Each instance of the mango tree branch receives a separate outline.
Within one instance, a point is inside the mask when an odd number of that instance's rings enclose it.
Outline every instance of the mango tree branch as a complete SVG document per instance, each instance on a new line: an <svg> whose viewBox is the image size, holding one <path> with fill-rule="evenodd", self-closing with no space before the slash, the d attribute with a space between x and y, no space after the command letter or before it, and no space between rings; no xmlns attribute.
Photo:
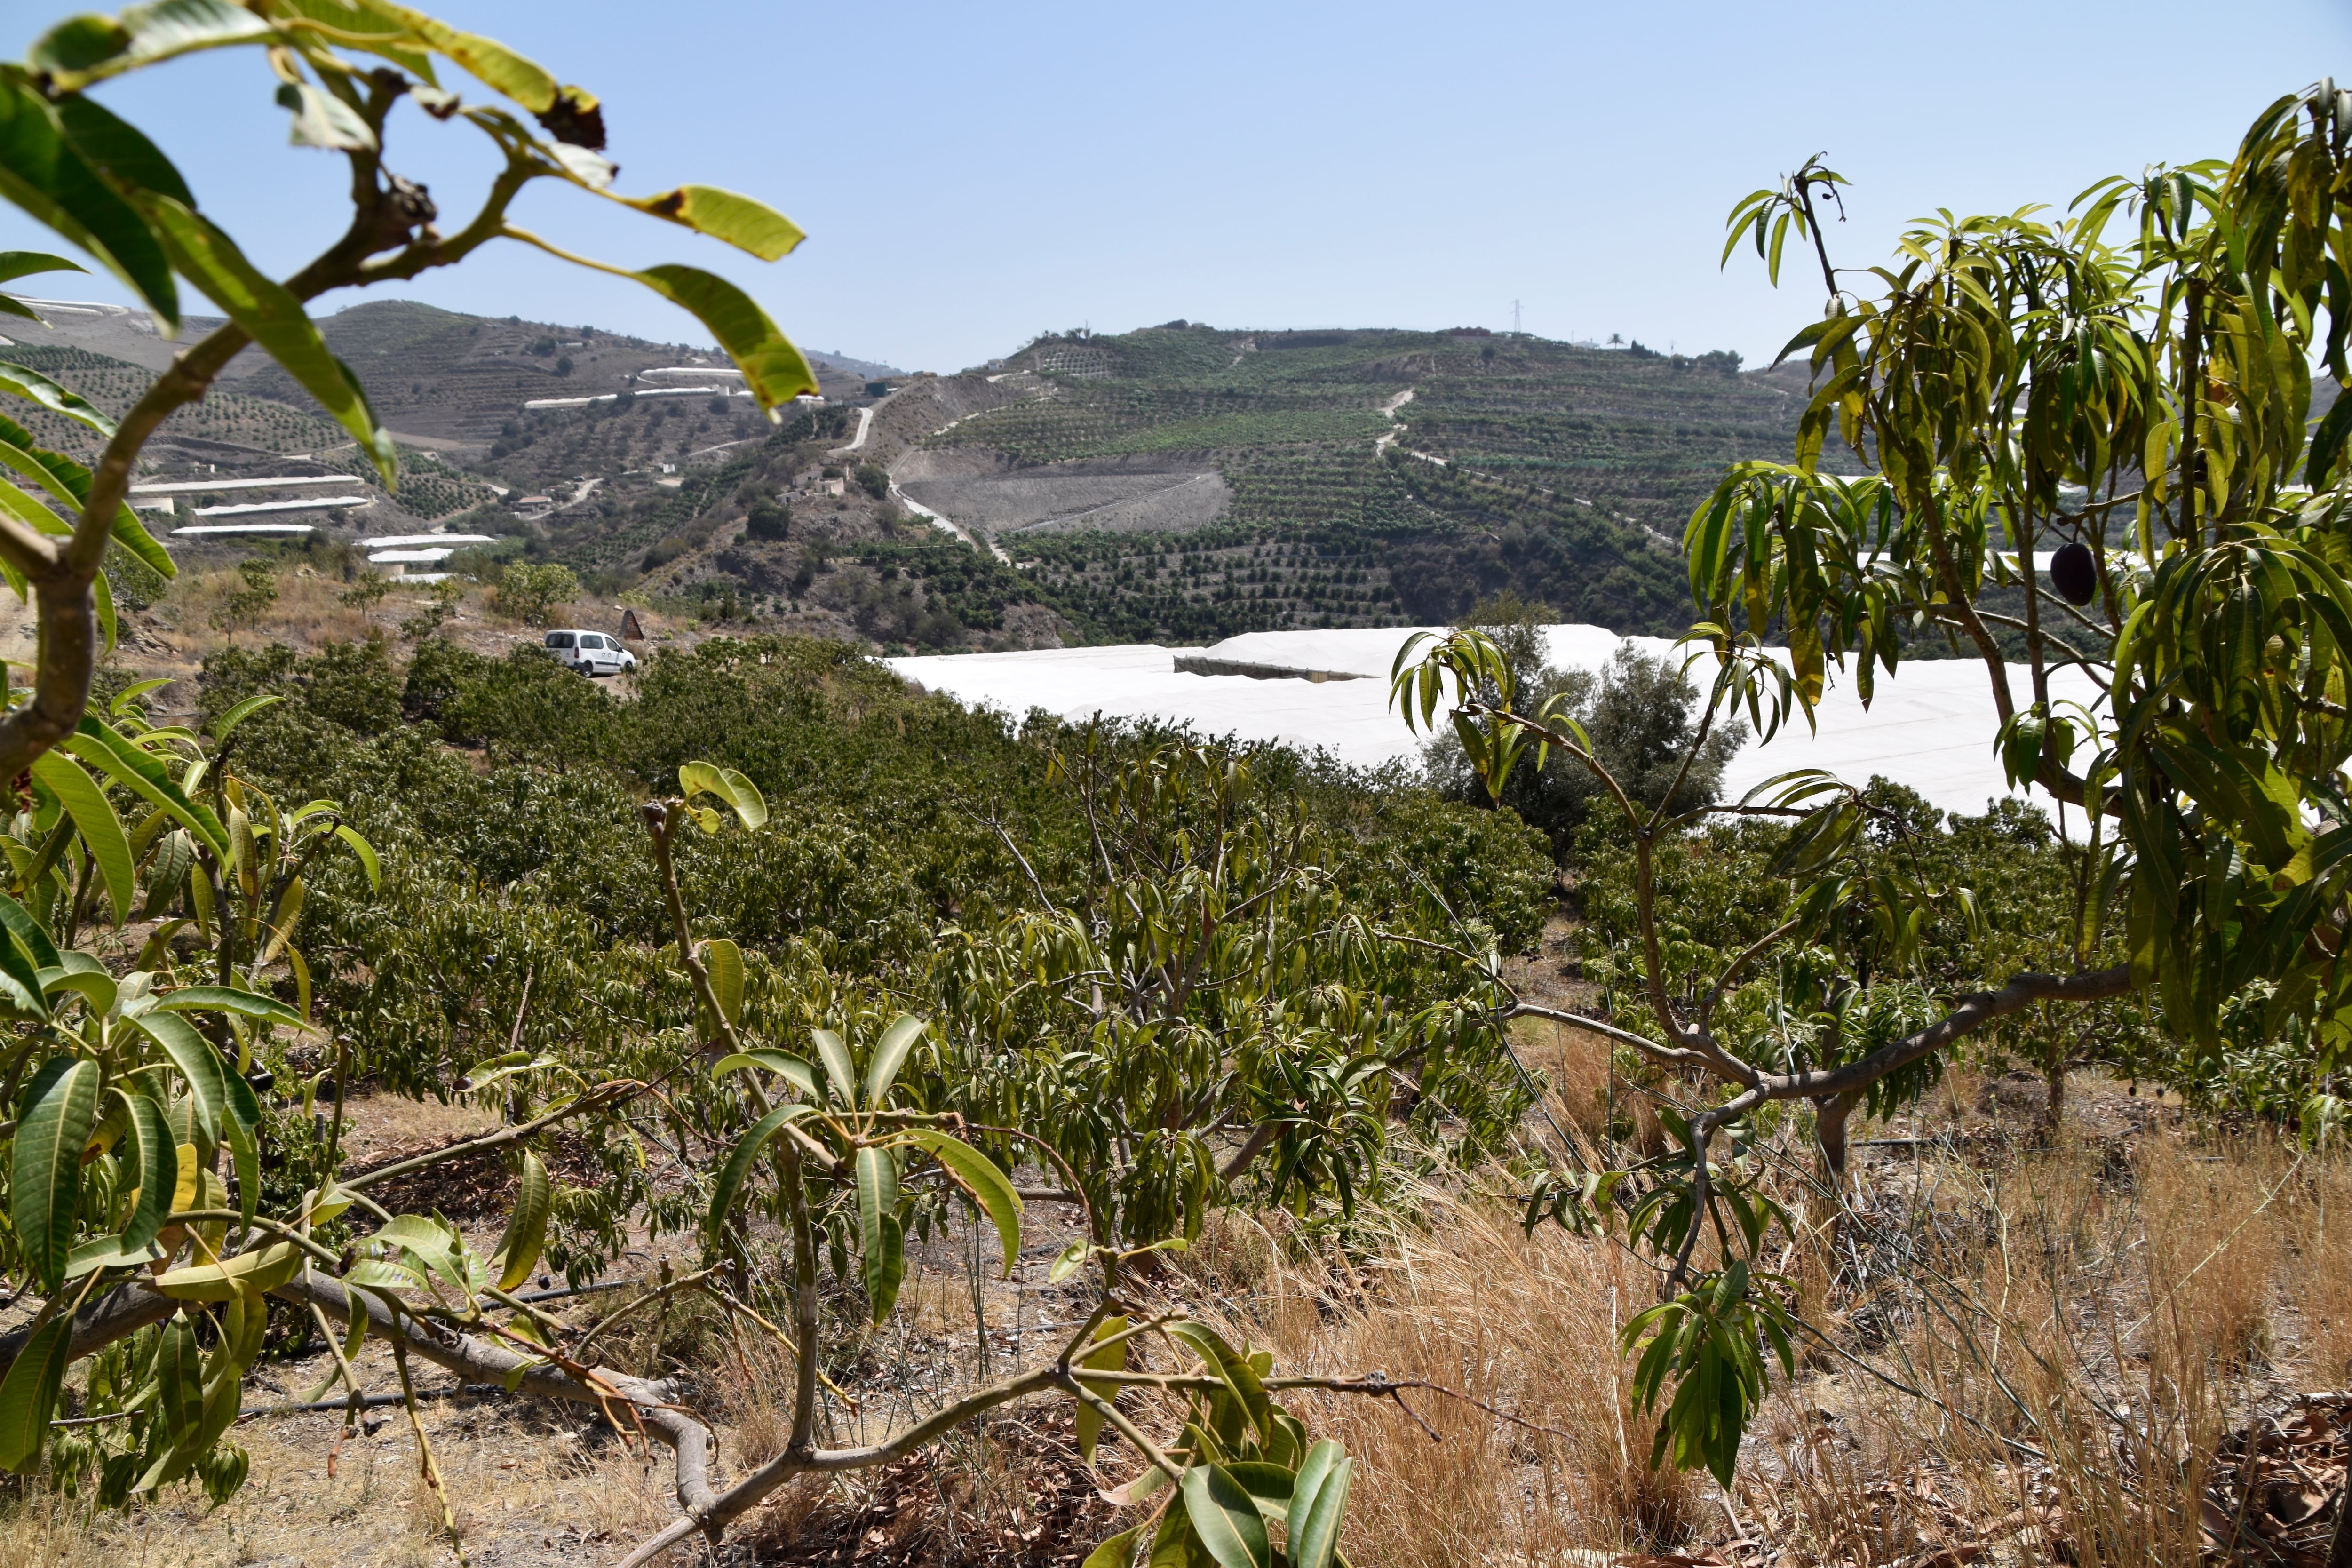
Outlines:
<svg viewBox="0 0 2352 1568"><path fill-rule="evenodd" d="M459 1142L337 1180L337 1185L352 1193L383 1182L460 1157L500 1148L524 1140L551 1126L591 1110L609 1108L639 1094L646 1086L633 1080L616 1080L593 1087L562 1106L531 1121Z"/></svg>
<svg viewBox="0 0 2352 1568"><path fill-rule="evenodd" d="M1998 991L1967 994L1944 1018L1859 1060L1833 1068L1761 1077L1756 1086L1768 1100L1815 1099L1863 1089L1906 1065L1935 1052L1990 1022L2044 1000L2079 1004L2126 995L2137 989L2128 963L2103 970L2066 975L2031 973L2017 975Z"/></svg>

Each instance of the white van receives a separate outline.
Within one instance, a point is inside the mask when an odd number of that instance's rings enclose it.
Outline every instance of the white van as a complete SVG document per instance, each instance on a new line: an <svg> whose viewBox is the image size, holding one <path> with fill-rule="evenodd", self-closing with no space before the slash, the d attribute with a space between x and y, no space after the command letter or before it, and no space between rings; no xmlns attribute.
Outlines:
<svg viewBox="0 0 2352 1568"><path fill-rule="evenodd" d="M599 676L635 670L638 660L615 637L595 631L576 628L549 631L545 636L544 647L560 662L583 675Z"/></svg>

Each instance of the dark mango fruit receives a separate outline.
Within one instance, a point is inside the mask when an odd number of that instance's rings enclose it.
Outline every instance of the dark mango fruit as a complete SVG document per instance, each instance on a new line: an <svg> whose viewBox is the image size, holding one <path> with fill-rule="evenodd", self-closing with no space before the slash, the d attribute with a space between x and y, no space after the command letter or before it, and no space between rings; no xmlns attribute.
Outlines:
<svg viewBox="0 0 2352 1568"><path fill-rule="evenodd" d="M2070 603L2078 606L2089 605L2096 591L2095 564L2089 547L2079 542L2066 543L2053 553L2049 568L2050 580L2056 591Z"/></svg>

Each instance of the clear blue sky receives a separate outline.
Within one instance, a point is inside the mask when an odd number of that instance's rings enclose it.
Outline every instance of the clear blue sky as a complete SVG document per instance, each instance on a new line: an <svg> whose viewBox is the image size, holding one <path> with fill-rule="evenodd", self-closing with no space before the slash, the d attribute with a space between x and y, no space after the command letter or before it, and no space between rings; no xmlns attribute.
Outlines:
<svg viewBox="0 0 2352 1568"><path fill-rule="evenodd" d="M1509 325L1515 298L1528 330L1552 337L1622 334L1687 352L1727 346L1761 361L1819 306L1801 269L1775 298L1753 260L1717 273L1722 218L1732 201L1820 150L1857 184L1833 245L1841 264L1879 260L1902 220L1938 206L1979 211L2066 200L2098 175L2231 152L2248 120L2269 100L2331 72L2352 77L2352 9L2338 0L2239 0L2225 8L2166 0L1978 0L1971 4L803 4L792 0L440 0L427 9L528 53L602 96L624 190L646 193L691 179L751 193L793 216L812 238L773 267L548 183L523 202L520 220L572 246L625 264L690 260L734 277L803 345L947 372L1008 352L1040 329L1124 330L1180 316L1235 327ZM340 157L289 146L262 59L243 50L163 66L101 94L174 154L207 212L282 275L339 231ZM509 245L411 286L415 297L451 308L703 341L692 320L632 287ZM488 170L478 133L400 110L389 155L461 223ZM37 279L25 285L54 296L121 298L109 279ZM55 246L13 209L0 209L0 247ZM49 5L26 0L0 48L18 54Z"/></svg>

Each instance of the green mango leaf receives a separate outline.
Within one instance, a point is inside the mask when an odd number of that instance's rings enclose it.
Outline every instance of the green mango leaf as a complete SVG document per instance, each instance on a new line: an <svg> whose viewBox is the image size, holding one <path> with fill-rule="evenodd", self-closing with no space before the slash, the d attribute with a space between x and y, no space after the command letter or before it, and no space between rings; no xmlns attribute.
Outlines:
<svg viewBox="0 0 2352 1568"><path fill-rule="evenodd" d="M907 1057L925 1028L924 1020L901 1013L888 1025L870 1058L865 1082L865 1105L870 1109L880 1109Z"/></svg>
<svg viewBox="0 0 2352 1568"><path fill-rule="evenodd" d="M15 251L0 251L0 282L8 282L24 276L54 271L71 271L85 274L87 269L70 259L42 252L18 250Z"/></svg>
<svg viewBox="0 0 2352 1568"><path fill-rule="evenodd" d="M713 939L702 944L700 959L724 1021L730 1026L740 1017L745 984L745 969L740 948L729 939Z"/></svg>
<svg viewBox="0 0 2352 1568"><path fill-rule="evenodd" d="M201 49L274 39L278 35L266 19L226 0L154 0L125 7L119 19L100 16L77 16L57 25L34 43L26 58L30 68L49 75L59 89L75 91L95 80Z"/></svg>
<svg viewBox="0 0 2352 1568"><path fill-rule="evenodd" d="M868 1291L872 1323L877 1326L886 1321L893 1307L904 1269L903 1238L898 1215L898 1186L895 1159L887 1149L870 1147L858 1149L855 1162L864 1279Z"/></svg>
<svg viewBox="0 0 2352 1568"><path fill-rule="evenodd" d="M1075 1413L1075 1435L1081 1461L1092 1467L1104 1419L1102 1413L1090 1405L1080 1404ZM1079 1363L1083 1368L1099 1371L1125 1370L1130 1341L1123 1340L1115 1344L1089 1352ZM1123 1315L1107 1317L1091 1336L1096 1342L1123 1333L1129 1326L1129 1319ZM1117 1383L1079 1379L1081 1385L1104 1401L1115 1401L1120 1389Z"/></svg>
<svg viewBox="0 0 2352 1568"><path fill-rule="evenodd" d="M1272 1552L1265 1521L1247 1490L1221 1465L1195 1464L1185 1471L1181 1488L1183 1506L1194 1531L1220 1568L1272 1568Z"/></svg>
<svg viewBox="0 0 2352 1568"><path fill-rule="evenodd" d="M130 1093L116 1086L107 1091L121 1105L128 1125L124 1149L129 1155L123 1179L134 1183L137 1195L125 1227L117 1239L124 1252L142 1252L160 1233L178 1186L177 1152L167 1125L163 1108L146 1093Z"/></svg>
<svg viewBox="0 0 2352 1568"><path fill-rule="evenodd" d="M103 263L146 304L167 336L177 334L179 323L178 296L163 245L149 224L72 144L56 110L16 67L0 69L0 195Z"/></svg>
<svg viewBox="0 0 2352 1568"><path fill-rule="evenodd" d="M192 1111L203 1142L216 1139L227 1110L228 1090L220 1057L188 1021L174 1013L150 1011L128 1018L129 1023L158 1044L189 1086Z"/></svg>
<svg viewBox="0 0 2352 1568"><path fill-rule="evenodd" d="M63 746L112 781L136 793L176 820L224 866L233 861L226 830L208 807L189 799L159 759L141 750L87 713L74 735L68 738Z"/></svg>
<svg viewBox="0 0 2352 1568"><path fill-rule="evenodd" d="M822 1100L823 1093L815 1069L803 1058L774 1048L761 1048L746 1052L731 1054L714 1063L710 1070L714 1079L748 1068L758 1068L774 1072L783 1077L812 1100Z"/></svg>
<svg viewBox="0 0 2352 1568"><path fill-rule="evenodd" d="M1019 1254L1023 1204L1008 1177L980 1151L943 1132L917 1127L901 1134L900 1141L919 1146L933 1155L973 1198L994 1223L999 1235L1006 1278Z"/></svg>
<svg viewBox="0 0 2352 1568"><path fill-rule="evenodd" d="M773 423L781 418L778 410L796 396L817 392L817 383L804 358L751 297L728 280L693 268L671 264L628 274L700 320L743 374L748 386Z"/></svg>
<svg viewBox="0 0 2352 1568"><path fill-rule="evenodd" d="M341 0L274 0L270 9L288 32L299 32L298 18L307 18L332 27L339 47L365 51L393 61L430 88L438 87L431 57L417 46L419 41L404 24Z"/></svg>
<svg viewBox="0 0 2352 1568"><path fill-rule="evenodd" d="M12 1219L26 1261L47 1292L55 1293L63 1279L74 1229L82 1154L96 1123L101 1070L95 1061L58 1056L44 1063L24 1092L11 1158Z"/></svg>
<svg viewBox="0 0 2352 1568"><path fill-rule="evenodd" d="M833 1092L844 1108L855 1110L857 1106L856 1087L857 1080L850 1050L839 1033L827 1029L812 1030L812 1038L825 1069Z"/></svg>
<svg viewBox="0 0 2352 1568"><path fill-rule="evenodd" d="M15 1474L30 1469L42 1453L69 1357L72 1322L71 1313L60 1313L40 1327L23 1346L0 1382L0 1467Z"/></svg>
<svg viewBox="0 0 2352 1568"><path fill-rule="evenodd" d="M334 836L347 845L358 858L373 892L381 891L381 870L377 854L370 842L356 830L346 825L338 825L334 829Z"/></svg>
<svg viewBox="0 0 2352 1568"><path fill-rule="evenodd" d="M331 353L300 300L254 266L229 237L184 204L156 193L142 193L138 204L163 240L175 268L244 330L349 432L373 462L387 491L397 488L397 455L389 435L381 427L355 375Z"/></svg>
<svg viewBox="0 0 2352 1568"><path fill-rule="evenodd" d="M0 893L0 922L16 936L35 966L42 968L62 967L61 955L45 928L19 901L5 893Z"/></svg>
<svg viewBox="0 0 2352 1568"><path fill-rule="evenodd" d="M210 727L211 738L216 742L226 742L244 720L252 714L285 700L283 693L262 693L247 697L214 720Z"/></svg>
<svg viewBox="0 0 2352 1568"><path fill-rule="evenodd" d="M102 437L110 439L117 430L115 422L85 398L37 370L7 362L0 362L0 392L8 393L89 428Z"/></svg>
<svg viewBox="0 0 2352 1568"><path fill-rule="evenodd" d="M1288 1553L1292 1568L1330 1568L1336 1556L1346 1500L1352 1478L1353 1459L1342 1458L1339 1444L1327 1439L1313 1446L1299 1468L1288 1511Z"/></svg>
<svg viewBox="0 0 2352 1568"><path fill-rule="evenodd" d="M706 1234L714 1247L728 1214L751 1169L771 1138L788 1121L816 1113L814 1106L803 1102L776 1107L751 1129L737 1146L719 1176L706 1219Z"/></svg>
<svg viewBox="0 0 2352 1568"><path fill-rule="evenodd" d="M514 1290L528 1279L541 1252L551 1210L552 1186L543 1163L530 1151L523 1152L515 1207L491 1260L499 1266L497 1284L501 1290Z"/></svg>
<svg viewBox="0 0 2352 1568"><path fill-rule="evenodd" d="M234 1065L223 1063L222 1078L226 1095L224 1131L232 1154L238 1183L238 1205L243 1226L251 1226L261 1185L257 1140L261 1109L252 1087Z"/></svg>
<svg viewBox="0 0 2352 1568"><path fill-rule="evenodd" d="M24 427L0 416L0 463L31 478L72 513L78 515L86 502L91 480L90 471L72 458L40 446ZM150 535L132 510L125 503L118 506L111 532L117 543L167 578L177 575L169 552Z"/></svg>
<svg viewBox="0 0 2352 1568"><path fill-rule="evenodd" d="M557 94L556 81L543 68L493 40L450 27L426 15L385 0L356 0L360 7L399 25L415 38L488 86L537 115L553 108Z"/></svg>
<svg viewBox="0 0 2352 1568"><path fill-rule="evenodd" d="M186 1447L200 1427L203 1415L202 1360L192 1321L185 1311L175 1312L159 1337L154 1370L157 1387L155 1406L168 1447L175 1449Z"/></svg>
<svg viewBox="0 0 2352 1568"><path fill-rule="evenodd" d="M1101 1542L1085 1559L1080 1568L1132 1568L1134 1553L1143 1531L1150 1526L1151 1521L1148 1521Z"/></svg>
<svg viewBox="0 0 2352 1568"><path fill-rule="evenodd" d="M72 757L53 748L35 759L30 771L57 795L71 816L103 879L117 926L128 919L136 889L136 861L120 817L103 790Z"/></svg>
<svg viewBox="0 0 2352 1568"><path fill-rule="evenodd" d="M194 985L159 994L156 1007L170 1012L215 1011L255 1018L298 1028L306 1026L300 1015L279 1000L241 989L216 985Z"/></svg>
<svg viewBox="0 0 2352 1568"><path fill-rule="evenodd" d="M0 942L0 995L19 1011L35 1018L47 1019L49 1015L46 986L40 975L49 971L36 969L26 951L26 942L12 930Z"/></svg>
<svg viewBox="0 0 2352 1568"><path fill-rule="evenodd" d="M746 828L755 831L766 824L769 816L762 795L748 778L738 771L698 762L681 764L678 773L682 796L690 802L699 794L710 794L735 811Z"/></svg>
<svg viewBox="0 0 2352 1568"><path fill-rule="evenodd" d="M57 102L60 124L76 149L89 163L110 175L119 185L159 192L194 208L197 204L174 164L142 132L83 93L73 93Z"/></svg>
<svg viewBox="0 0 2352 1568"><path fill-rule="evenodd" d="M804 232L779 213L754 199L711 186L688 184L657 195L646 197L612 197L622 204L737 247L765 261L775 261L790 252L805 237Z"/></svg>

